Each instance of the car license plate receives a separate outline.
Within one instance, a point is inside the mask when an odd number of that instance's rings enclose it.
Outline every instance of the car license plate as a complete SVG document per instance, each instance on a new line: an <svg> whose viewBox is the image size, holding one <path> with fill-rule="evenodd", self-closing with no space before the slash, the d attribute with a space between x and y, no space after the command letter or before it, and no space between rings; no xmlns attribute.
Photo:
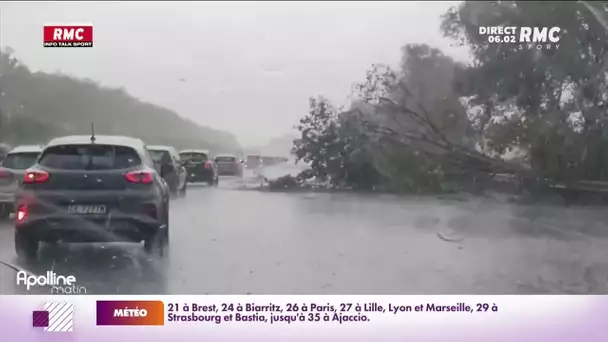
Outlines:
<svg viewBox="0 0 608 342"><path fill-rule="evenodd" d="M105 214L106 212L106 206L104 205L70 205L68 208L68 212L72 214Z"/></svg>

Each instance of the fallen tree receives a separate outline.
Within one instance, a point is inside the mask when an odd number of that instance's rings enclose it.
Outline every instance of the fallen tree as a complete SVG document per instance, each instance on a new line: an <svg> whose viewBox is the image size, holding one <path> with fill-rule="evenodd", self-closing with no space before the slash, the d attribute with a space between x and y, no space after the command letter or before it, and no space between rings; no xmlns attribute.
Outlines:
<svg viewBox="0 0 608 342"><path fill-rule="evenodd" d="M376 189L400 191L448 191L471 190L489 182L497 174L508 174L517 175L514 179L528 176L529 169L521 164L508 162L485 154L476 149L472 139L462 139L469 129L464 108L455 96L438 101L431 97L429 101L435 107L430 111L409 88L406 77L400 77L386 66L376 65L368 73L366 81L356 86L358 102L347 110L335 108L325 98L311 99L309 115L301 120L299 128L303 137L295 142L294 152L298 158L310 164L315 176L329 181L332 186L339 188L351 186L356 189ZM447 119L454 118L447 128L440 125Z"/></svg>
<svg viewBox="0 0 608 342"><path fill-rule="evenodd" d="M474 190L486 187L499 178L514 190L535 192L572 190L576 192L598 192L608 180L608 127L605 116L608 105L608 65L607 61L608 7L583 2L541 5L520 1L480 3L465 1L449 10L443 18L442 28L446 36L462 42L471 48L475 62L466 66L455 62L438 50L425 45L405 45L400 72L395 72L383 65L374 65L364 82L356 86L357 99L349 109L336 108L322 97L311 99L310 112L300 121L301 138L293 143L297 159L309 163L317 178L328 179L332 186L365 189L386 188L399 191L451 191ZM478 25L493 26L516 22L520 25L534 26L540 21L545 26L560 26L567 34L559 50L509 49L500 44L492 44L478 34ZM524 158L513 163L501 157L512 150L523 151Z"/></svg>

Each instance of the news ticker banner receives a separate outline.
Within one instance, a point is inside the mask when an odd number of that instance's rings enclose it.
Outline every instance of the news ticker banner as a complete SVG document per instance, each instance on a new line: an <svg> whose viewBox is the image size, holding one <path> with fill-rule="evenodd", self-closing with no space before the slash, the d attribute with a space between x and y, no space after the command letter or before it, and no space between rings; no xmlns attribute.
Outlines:
<svg viewBox="0 0 608 342"><path fill-rule="evenodd" d="M9 296L0 296L0 339L4 341L119 341L128 340L197 342L204 341L367 341L425 341L510 342L533 341L538 342L583 341L587 342L608 341L608 297L604 296L259 296L255 295L237 296Z"/></svg>

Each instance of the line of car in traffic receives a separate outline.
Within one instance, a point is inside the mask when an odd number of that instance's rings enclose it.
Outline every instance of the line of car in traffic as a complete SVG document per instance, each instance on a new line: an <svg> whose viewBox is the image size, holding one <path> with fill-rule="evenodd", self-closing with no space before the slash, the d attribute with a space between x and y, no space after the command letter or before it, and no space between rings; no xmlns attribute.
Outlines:
<svg viewBox="0 0 608 342"><path fill-rule="evenodd" d="M95 135L57 137L44 146L18 146L6 155L0 166L0 218L7 218L11 213L15 214L14 225L15 249L18 256L30 262L37 260L40 243L101 242L143 242L145 251L154 255L165 256L169 243L169 208L172 195L185 193L190 182L204 182L212 186L219 185L219 175L228 174L242 176L244 162L233 155L219 155L212 159L208 151L196 149L178 151L170 146L147 146L142 140L130 137ZM247 167L253 167L255 157Z"/></svg>

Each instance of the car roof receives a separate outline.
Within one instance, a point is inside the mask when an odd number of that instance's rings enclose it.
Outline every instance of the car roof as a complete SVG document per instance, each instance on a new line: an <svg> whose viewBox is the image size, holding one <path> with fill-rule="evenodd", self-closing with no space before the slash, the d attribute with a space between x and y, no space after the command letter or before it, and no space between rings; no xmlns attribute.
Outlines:
<svg viewBox="0 0 608 342"><path fill-rule="evenodd" d="M132 147L138 149L142 148L146 145L141 139L130 137L124 136L102 135L97 135L96 134L94 144L108 145L125 146ZM68 145L91 144L91 135L75 135L69 136L59 137L52 140L48 143L46 147L58 146L63 145Z"/></svg>
<svg viewBox="0 0 608 342"><path fill-rule="evenodd" d="M218 154L217 153L216 158L219 157L228 157L237 158L237 156L233 154Z"/></svg>
<svg viewBox="0 0 608 342"><path fill-rule="evenodd" d="M180 154L187 153L194 153L209 154L209 150L199 149L187 149L186 150L182 150L178 153Z"/></svg>
<svg viewBox="0 0 608 342"><path fill-rule="evenodd" d="M147 149L150 150L171 151L174 151L175 149L175 148L171 146L159 145L153 145L151 146L147 146Z"/></svg>
<svg viewBox="0 0 608 342"><path fill-rule="evenodd" d="M8 154L21 153L38 153L42 152L43 148L43 146L39 145L20 145L13 148L13 149L8 152Z"/></svg>

